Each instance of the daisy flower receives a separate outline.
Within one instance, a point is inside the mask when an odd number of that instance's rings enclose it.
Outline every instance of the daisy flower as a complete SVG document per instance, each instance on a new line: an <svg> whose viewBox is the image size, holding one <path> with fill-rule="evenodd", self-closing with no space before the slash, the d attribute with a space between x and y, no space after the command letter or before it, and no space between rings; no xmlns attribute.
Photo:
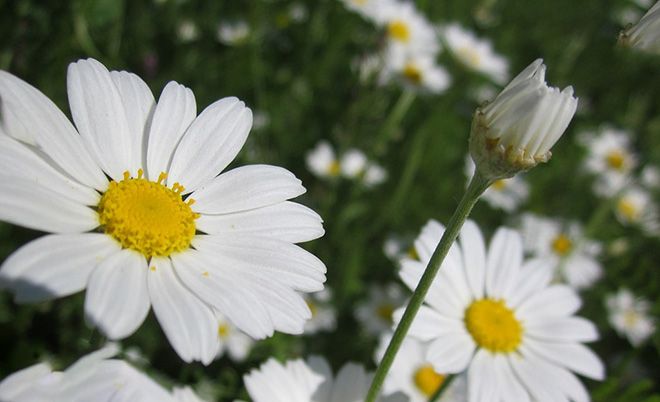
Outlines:
<svg viewBox="0 0 660 402"><path fill-rule="evenodd" d="M368 163L363 175L362 178L363 183L368 187L373 187L381 184L387 180L388 174L384 167L372 162Z"/></svg>
<svg viewBox="0 0 660 402"><path fill-rule="evenodd" d="M482 195L481 198L493 208L501 209L509 213L513 212L519 208L522 203L526 202L529 196L529 186L524 178L520 174L509 178L495 180ZM469 155L466 158L465 172L469 182L474 174L475 168L474 162Z"/></svg>
<svg viewBox="0 0 660 402"><path fill-rule="evenodd" d="M584 237L582 227L578 222L571 222L567 223L527 213L522 216L521 223L521 231L523 236L525 249L532 256L549 260L556 269L558 275L564 282L577 289L582 289L590 287L602 276L602 268L597 259L601 251L601 245Z"/></svg>
<svg viewBox="0 0 660 402"><path fill-rule="evenodd" d="M217 322L212 309L221 313L238 328L257 340L272 335L275 330L299 335L311 314L299 292L321 291L325 277L324 263L294 244L320 237L323 233L320 216L304 206L286 200L306 192L297 178L285 169L267 165L248 165L223 172L245 143L252 122L251 110L233 96L213 103L198 116L192 91L172 81L166 85L157 104L146 84L134 74L107 70L100 62L90 59L70 64L68 71L68 97L77 131L60 110L38 90L7 72L0 72L0 95L5 136L0 134L0 163L3 167L0 182L0 220L51 233L24 246L9 257L0 268L0 285L14 292L17 302L33 302L61 297L86 289L84 309L87 321L111 340L126 338L138 329L151 308L175 351L186 363L197 359L208 365L217 352Z"/></svg>
<svg viewBox="0 0 660 402"><path fill-rule="evenodd" d="M409 54L422 54L435 55L440 49L438 39L434 28L428 21L416 8L413 2L393 1L386 1L379 5L380 7L378 18L378 23L385 29L388 45L400 49L397 51L402 51Z"/></svg>
<svg viewBox="0 0 660 402"><path fill-rule="evenodd" d="M408 337L403 342L399 351L394 360L383 385L383 391L387 394L401 392L409 398L409 402L427 402L439 389L445 383L446 375L436 373L432 366L426 359L427 346L416 339ZM462 402L467 401L467 387L465 376L461 375L454 379L443 392L437 402ZM375 355L376 365L381 360L392 337L392 333L386 333L381 336Z"/></svg>
<svg viewBox="0 0 660 402"><path fill-rule="evenodd" d="M195 40L199 37L199 29L197 25L194 21L190 20L185 20L180 22L177 29L177 35L180 41L186 43L191 42Z"/></svg>
<svg viewBox="0 0 660 402"><path fill-rule="evenodd" d="M326 141L320 141L315 147L315 148L308 152L306 156L306 163L309 170L315 175L322 178L330 178L339 176L341 173L341 165L332 146Z"/></svg>
<svg viewBox="0 0 660 402"><path fill-rule="evenodd" d="M573 315L582 304L576 292L565 285L549 285L553 272L551 262L546 259L523 260L523 245L519 232L505 228L497 230L487 251L481 232L474 222L467 221L461 230L459 241L452 245L440 271L410 329L409 335L423 342L430 342L426 357L437 373L460 373L467 370L469 401L561 401L566 400L589 401L588 392L573 372L595 379L603 379L604 367L599 358L581 343L597 340L598 336L595 326L589 321ZM403 261L400 276L409 288L415 289L445 228L436 221L429 221L414 244L421 261L409 259ZM395 312L395 322L400 320L403 308Z"/></svg>
<svg viewBox="0 0 660 402"><path fill-rule="evenodd" d="M221 22L217 30L217 40L226 45L239 45L245 43L249 37L250 33L250 27L245 21L241 20L236 22L228 21Z"/></svg>
<svg viewBox="0 0 660 402"><path fill-rule="evenodd" d="M640 173L640 183L645 187L652 190L660 190L660 170L657 166L651 165L645 165Z"/></svg>
<svg viewBox="0 0 660 402"><path fill-rule="evenodd" d="M341 157L340 164L340 169L341 175L345 177L350 179L354 179L362 175L367 167L368 161L367 157L363 152L354 148L346 150Z"/></svg>
<svg viewBox="0 0 660 402"><path fill-rule="evenodd" d="M378 335L392 328L393 322L392 315L395 309L403 305L406 299L401 287L395 283L391 283L384 285L372 285L369 289L367 299L357 306L355 310L355 316L365 330L372 335Z"/></svg>
<svg viewBox="0 0 660 402"><path fill-rule="evenodd" d="M597 195L607 197L613 196L618 192L628 183L632 170L637 166L637 158L631 149L629 133L609 127L605 127L597 133L588 132L581 135L580 140L587 150L588 154L584 163L584 167L586 171L596 176L593 189Z"/></svg>
<svg viewBox="0 0 660 402"><path fill-rule="evenodd" d="M349 363L343 366L335 377L325 359L318 357L311 357L306 361L299 359L287 361L284 365L271 358L260 366L244 376L244 380L248 393L254 402L362 402L367 392L372 376L360 365ZM378 398L378 402L403 402L407 400L400 394Z"/></svg>
<svg viewBox="0 0 660 402"><path fill-rule="evenodd" d="M175 388L172 393L122 360L112 359L118 352L118 348L114 343L83 357L64 371L56 371L47 363L40 363L14 373L0 382L0 400L16 402L104 402L121 401L144 402L204 402L189 388Z"/></svg>
<svg viewBox="0 0 660 402"><path fill-rule="evenodd" d="M332 298L332 293L330 289L326 287L323 291L309 294L304 298L313 316L305 323L304 332L309 335L322 331L331 331L335 329L336 325L336 310L331 302Z"/></svg>
<svg viewBox="0 0 660 402"><path fill-rule="evenodd" d="M215 310L216 317L218 324L218 347L217 356L219 357L227 353L230 358L236 362L241 362L245 360L254 344L254 340L235 326L228 320Z"/></svg>
<svg viewBox="0 0 660 402"><path fill-rule="evenodd" d="M437 94L444 92L450 85L451 79L447 71L442 67L436 63L434 55L428 54L409 54L396 47L390 47L385 53L385 58L384 67L381 73L380 79L381 83L386 83L394 80L398 80L406 87L416 91Z"/></svg>
<svg viewBox="0 0 660 402"><path fill-rule="evenodd" d="M467 30L457 24L450 24L442 30L444 41L451 52L456 59L468 68L488 76L491 80L499 84L504 84L509 77L508 70L508 61L502 56L494 52L490 41L477 38L474 33Z"/></svg>
<svg viewBox="0 0 660 402"><path fill-rule="evenodd" d="M608 318L610 323L619 335L626 337L633 346L638 347L655 332L655 324L653 318L649 315L650 305L648 301L640 298L636 298L628 289L620 289L617 293L608 295L605 302L608 310Z"/></svg>
<svg viewBox="0 0 660 402"><path fill-rule="evenodd" d="M629 27L621 33L619 40L621 44L651 53L660 54L660 1L658 1L649 10L637 23Z"/></svg>
<svg viewBox="0 0 660 402"><path fill-rule="evenodd" d="M627 225L639 226L643 230L650 235L656 235L660 234L660 218L657 205L648 191L637 185L631 185L624 189L620 194L615 205L615 214L620 223Z"/></svg>

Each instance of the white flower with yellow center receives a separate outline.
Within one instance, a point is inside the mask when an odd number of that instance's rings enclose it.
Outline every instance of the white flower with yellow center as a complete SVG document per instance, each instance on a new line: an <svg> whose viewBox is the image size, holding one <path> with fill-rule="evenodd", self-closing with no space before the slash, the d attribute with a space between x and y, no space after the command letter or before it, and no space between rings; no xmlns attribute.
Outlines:
<svg viewBox="0 0 660 402"><path fill-rule="evenodd" d="M315 175L322 178L328 178L337 177L342 173L341 169L341 165L332 146L326 141L320 141L315 147L315 148L308 152L306 156L306 163L309 170Z"/></svg>
<svg viewBox="0 0 660 402"><path fill-rule="evenodd" d="M399 285L395 283L390 283L385 285L372 285L369 289L367 299L357 306L355 310L355 316L362 326L369 334L378 335L392 328L393 322L393 314L394 310L403 305L406 299L406 296Z"/></svg>
<svg viewBox="0 0 660 402"><path fill-rule="evenodd" d="M442 396L436 401L441 402L467 402L467 386L465 376L461 375L453 379L451 384L445 384L446 376L435 371L431 363L426 360L427 345L409 336L403 342L399 351L394 360L383 385L384 394L391 394L397 392L401 392L409 397L409 402L427 402L443 385L447 388L443 390ZM392 333L384 333L381 337L375 356L375 363L380 362L391 339Z"/></svg>
<svg viewBox="0 0 660 402"><path fill-rule="evenodd" d="M508 61L502 56L494 52L492 45L490 41L477 38L474 33L467 30L457 24L450 24L442 30L445 43L448 48L456 59L468 68L478 72L487 76L493 81L499 84L504 84L509 77L508 68Z"/></svg>
<svg viewBox="0 0 660 402"><path fill-rule="evenodd" d="M227 353L232 360L237 362L241 362L245 360L254 344L254 340L234 325L228 320L216 311L218 343L217 357L220 357Z"/></svg>
<svg viewBox="0 0 660 402"><path fill-rule="evenodd" d="M251 33L250 27L246 21L241 20L237 21L224 21L219 24L217 31L217 40L226 45L238 45L246 43Z"/></svg>
<svg viewBox="0 0 660 402"><path fill-rule="evenodd" d="M648 301L634 296L634 294L627 289L620 289L617 293L608 295L605 302L608 310L608 318L610 323L619 334L626 337L632 345L636 347L640 345L654 333L655 329L655 323L653 318L649 315L650 305Z"/></svg>
<svg viewBox="0 0 660 402"><path fill-rule="evenodd" d="M632 171L637 166L637 158L631 148L629 133L609 127L605 127L596 133L589 132L580 135L580 141L585 147L588 153L584 166L586 171L596 176L593 189L596 194L606 197L611 197L621 190L628 182Z"/></svg>
<svg viewBox="0 0 660 402"><path fill-rule="evenodd" d="M397 47L389 47L385 55L385 63L380 78L381 83L386 83L395 80L399 81L409 89L436 94L444 92L450 85L451 79L447 71L442 67L436 63L434 54L409 54Z"/></svg>
<svg viewBox="0 0 660 402"><path fill-rule="evenodd" d="M628 225L638 226L647 233L651 235L660 235L660 216L657 205L650 194L644 189L636 185L631 185L623 190L618 197L615 206L615 214L621 224Z"/></svg>
<svg viewBox="0 0 660 402"><path fill-rule="evenodd" d="M577 222L564 223L560 221L525 213L521 219L521 230L524 241L525 250L535 257L551 260L558 276L569 285L577 289L590 288L602 275L602 267L597 258L601 251L601 245L584 237L582 226Z"/></svg>
<svg viewBox="0 0 660 402"><path fill-rule="evenodd" d="M635 24L629 27L621 33L619 40L621 44L652 53L660 54L660 0Z"/></svg>
<svg viewBox="0 0 660 402"><path fill-rule="evenodd" d="M548 161L552 155L550 150L567 128L575 113L578 101L573 96L573 88L569 86L563 90L548 86L545 81L545 66L539 58L531 64L510 82L493 101L477 109L473 120L470 138L470 153L478 169L485 178L497 179L510 177L517 173L534 167L539 163Z"/></svg>
<svg viewBox="0 0 660 402"><path fill-rule="evenodd" d="M416 8L413 2L393 1L387 1L380 5L379 15L377 17L386 34L388 45L409 54L420 54L435 55L440 49L437 35L434 28L424 16Z"/></svg>
<svg viewBox="0 0 660 402"><path fill-rule="evenodd" d="M381 184L387 180L388 174L384 167L375 163L369 162L366 167L364 173L362 177L362 182L368 187L373 187Z"/></svg>
<svg viewBox="0 0 660 402"><path fill-rule="evenodd" d="M80 359L64 371L56 371L47 363L40 363L14 373L0 382L0 400L15 402L109 402L121 401L142 402L204 402L189 388L175 388L171 393L160 385L124 361L111 358L118 353L117 345L111 344Z"/></svg>
<svg viewBox="0 0 660 402"><path fill-rule="evenodd" d="M326 287L323 291L307 294L305 300L311 312L311 318L305 323L304 332L305 334L309 335L317 333L321 331L331 331L335 329L336 325L336 311L334 306L332 303L332 293L330 289Z"/></svg>
<svg viewBox="0 0 660 402"><path fill-rule="evenodd" d="M492 207L500 209L510 213L518 209L520 205L527 201L529 194L529 185L522 175L517 175L510 178L500 179L494 181L480 197ZM466 163L465 170L468 181L474 176L475 166L472 158L468 155L466 158Z"/></svg>
<svg viewBox="0 0 660 402"><path fill-rule="evenodd" d="M340 171L342 176L350 179L354 179L364 174L366 168L368 164L367 156L361 151L354 148L352 148L345 151L342 155L340 161Z"/></svg>
<svg viewBox="0 0 660 402"><path fill-rule="evenodd" d="M146 84L133 73L109 71L97 61L88 58L68 66L68 97L77 131L60 110L38 90L7 72L0 72L0 98L2 102L2 132L0 136L0 220L53 234L26 244L6 260L0 269L0 284L13 291L18 302L33 302L65 296L86 289L85 319L110 339L123 339L138 329L152 307L165 335L183 360L209 363L217 352L217 323L213 308L253 338L264 338L276 331L299 334L311 314L299 292L320 291L326 278L323 262L294 244L322 236L321 218L310 209L287 200L305 192L299 180L285 169L266 165L243 166L222 173L245 143L252 122L251 110L235 97L225 98L213 103L198 116L192 91L172 81L165 87L157 104Z"/></svg>
<svg viewBox="0 0 660 402"><path fill-rule="evenodd" d="M300 359L290 360L283 364L272 358L243 377L248 393L254 402L362 402L367 392L372 376L360 365L352 363L345 364L334 377L326 360L319 357L309 357L306 362ZM404 402L408 400L401 394L397 395L380 397L378 402Z"/></svg>
<svg viewBox="0 0 660 402"><path fill-rule="evenodd" d="M497 230L487 251L480 229L472 221L467 221L461 230L459 241L453 244L410 329L409 335L423 342L430 342L426 357L437 373L460 373L467 370L469 400L476 402L487 401L498 402L561 401L566 400L589 401L588 392L573 372L595 379L603 379L604 369L600 359L581 343L597 340L598 336L595 326L589 321L573 315L580 307L581 302L575 291L565 285L549 285L553 272L550 261L543 259L523 260L523 243L518 232L504 228ZM416 287L444 231L444 227L436 221L429 221L414 244L421 260L403 259L400 277L412 290ZM404 309L395 312L395 322L400 319Z"/></svg>

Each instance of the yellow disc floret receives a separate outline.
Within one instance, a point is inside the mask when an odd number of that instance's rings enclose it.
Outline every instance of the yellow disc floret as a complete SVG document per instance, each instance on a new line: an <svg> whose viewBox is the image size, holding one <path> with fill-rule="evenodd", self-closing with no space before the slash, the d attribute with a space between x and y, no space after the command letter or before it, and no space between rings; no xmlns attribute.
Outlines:
<svg viewBox="0 0 660 402"><path fill-rule="evenodd" d="M396 20L389 23L388 26L388 32L389 36L398 41L406 43L409 42L411 35L410 30L408 26L405 22Z"/></svg>
<svg viewBox="0 0 660 402"><path fill-rule="evenodd" d="M123 247L137 251L149 258L153 256L166 256L188 249L196 230L195 221L199 216L190 209L194 201L189 198L184 201L181 195L184 189L180 184L176 183L170 188L163 184L167 175L162 172L157 182L148 181L140 168L137 178L130 177L129 173L125 171L123 180L110 182L108 189L102 196L97 208L101 228L120 243Z"/></svg>
<svg viewBox="0 0 660 402"><path fill-rule="evenodd" d="M421 70L414 64L408 62L403 69L403 73L404 77L414 84L417 85L421 84L423 78Z"/></svg>
<svg viewBox="0 0 660 402"><path fill-rule="evenodd" d="M607 165L611 168L615 170L623 170L626 160L624 153L618 150L613 150L606 155L606 159Z"/></svg>
<svg viewBox="0 0 660 402"><path fill-rule="evenodd" d="M557 254L561 256L565 256L569 254L573 247L572 242L570 238L563 234L560 234L552 240L552 250Z"/></svg>
<svg viewBox="0 0 660 402"><path fill-rule="evenodd" d="M465 311L465 325L476 343L481 347L495 353L509 353L515 351L522 341L523 328L519 321L515 317L514 312L505 305L504 301L491 299L482 299L473 302Z"/></svg>
<svg viewBox="0 0 660 402"><path fill-rule="evenodd" d="M423 365L415 371L413 380L418 390L427 397L430 397L436 393L443 383L445 379L443 375L436 373L431 365Z"/></svg>

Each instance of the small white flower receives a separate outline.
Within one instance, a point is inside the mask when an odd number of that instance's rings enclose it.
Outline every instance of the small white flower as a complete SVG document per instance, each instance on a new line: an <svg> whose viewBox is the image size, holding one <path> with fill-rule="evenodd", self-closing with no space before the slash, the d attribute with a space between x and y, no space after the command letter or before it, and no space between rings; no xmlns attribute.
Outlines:
<svg viewBox="0 0 660 402"><path fill-rule="evenodd" d="M366 372L362 366L352 363L348 363L341 368L335 377L325 359L318 357L309 357L306 362L300 359L290 360L283 364L271 358L260 366L244 376L244 381L248 393L254 402L362 402L366 395L373 375ZM406 398L401 395L379 397L378 402L405 402Z"/></svg>
<svg viewBox="0 0 660 402"><path fill-rule="evenodd" d="M217 330L218 338L218 347L217 356L220 357L226 352L233 361L240 362L245 360L254 344L254 340L235 326L218 312L214 311L218 324Z"/></svg>
<svg viewBox="0 0 660 402"><path fill-rule="evenodd" d="M246 42L251 32L250 27L246 21L241 20L237 21L224 21L219 24L217 31L217 39L222 43L228 45L239 45Z"/></svg>
<svg viewBox="0 0 660 402"><path fill-rule="evenodd" d="M504 402L537 400L560 401L568 400L583 401L589 400L587 390L573 373L596 379L604 378L604 366L598 357L582 343L598 339L596 327L589 321L574 315L581 305L581 300L574 290L564 285L550 285L553 273L551 262L546 259L524 260L522 238L518 232L503 227L497 230L487 249L479 228L471 221L467 221L461 230L459 240L453 244L419 311L410 328L409 335L423 342L430 342L426 357L437 373L459 373L467 370L468 396L470 401ZM414 244L421 261L407 259L402 261L401 278L410 289L415 289L444 231L444 227L435 221L429 221ZM403 308L395 311L395 323L402 317Z"/></svg>
<svg viewBox="0 0 660 402"><path fill-rule="evenodd" d="M554 87L548 87L545 81L545 66L540 58L531 64L510 82L498 96L490 103L477 109L473 120L470 138L470 153L478 169L484 177L494 179L510 177L518 172L532 168L541 162L547 162L551 156L550 149L564 132L571 120L577 107L577 99L573 97L573 88L569 86L562 91Z"/></svg>
<svg viewBox="0 0 660 402"><path fill-rule="evenodd" d="M345 177L350 179L354 179L363 174L367 166L368 161L366 155L362 151L352 148L344 152L341 158L340 163L341 174Z"/></svg>
<svg viewBox="0 0 660 402"><path fill-rule="evenodd" d="M175 390L171 393L160 385L122 360L112 359L118 352L118 346L111 344L99 350L84 356L63 372L54 371L50 365L41 363L16 372L0 382L0 400L15 402L108 402L119 401L144 402L204 402L188 388Z"/></svg>
<svg viewBox="0 0 660 402"><path fill-rule="evenodd" d="M615 215L622 224L638 226L647 233L651 235L656 235L660 234L660 217L657 205L649 193L642 188L636 185L631 185L621 192L616 202L615 211Z"/></svg>
<svg viewBox="0 0 660 402"><path fill-rule="evenodd" d="M442 386L446 379L445 375L436 373L432 365L426 359L427 345L411 337L407 337L403 342L400 349L395 358L383 384L383 392L387 394L401 392L409 398L409 402L427 402L432 395ZM464 375L459 375L447 386L438 402L467 402L467 383ZM381 336L374 360L378 365L392 337L391 331Z"/></svg>
<svg viewBox="0 0 660 402"><path fill-rule="evenodd" d="M177 32L178 37L180 41L185 42L190 42L196 40L199 36L199 30L197 25L194 21L190 20L184 20L178 25Z"/></svg>
<svg viewBox="0 0 660 402"><path fill-rule="evenodd" d="M639 20L638 23L628 28L621 33L619 40L621 44L652 53L660 54L660 0Z"/></svg>
<svg viewBox="0 0 660 402"><path fill-rule="evenodd" d="M526 251L530 253L532 257L542 258L551 261L562 281L577 289L582 289L590 287L602 276L602 267L597 258L601 251L601 245L584 237L581 225L577 222L564 223L559 221L527 213L522 216L521 227Z"/></svg>
<svg viewBox="0 0 660 402"><path fill-rule="evenodd" d="M391 1L386 1L379 4L378 23L385 29L388 42L388 46L399 48L399 50L409 54L422 54L435 55L440 49L440 47L435 29L420 12L416 8L413 2Z"/></svg>
<svg viewBox="0 0 660 402"><path fill-rule="evenodd" d="M293 3L289 8L288 13L289 11L289 16L293 22L299 23L307 20L308 15L308 11L304 4L300 3Z"/></svg>
<svg viewBox="0 0 660 402"><path fill-rule="evenodd" d="M588 154L584 164L585 170L596 176L593 189L596 194L605 197L612 197L628 184L632 170L637 166L637 158L631 149L629 133L609 127L604 127L596 133L588 132L581 135L580 140L587 150Z"/></svg>
<svg viewBox="0 0 660 402"><path fill-rule="evenodd" d="M322 178L330 178L339 176L341 172L341 166L333 148L327 141L320 141L315 147L315 148L308 152L306 156L306 163L309 170L315 175Z"/></svg>
<svg viewBox="0 0 660 402"><path fill-rule="evenodd" d="M529 194L529 187L525 179L521 175L517 175L510 178L500 179L495 180L482 195L481 198L488 203L491 207L501 209L509 213L513 212L519 208L521 204L527 201ZM465 170L468 181L472 178L475 168L472 158L468 155L466 158L466 166Z"/></svg>
<svg viewBox="0 0 660 402"><path fill-rule="evenodd" d="M38 90L8 72L0 71L1 126L6 135L0 135L0 220L51 233L25 245L5 260L0 270L0 286L12 290L18 302L34 302L66 296L85 289L85 318L111 340L126 338L138 329L151 309L173 348L184 361L210 363L217 353L217 322L212 309L216 309L242 330L258 340L275 332L300 333L311 314L300 293L322 290L326 268L320 260L295 244L322 236L321 218L309 208L287 200L306 192L298 179L286 169L267 165L248 165L224 171L241 149L250 131L253 116L245 104L232 96L213 103L198 115L193 91L174 82L167 83L157 104L148 86L135 74L107 70L102 64L89 58L68 66L68 92L75 128L58 108Z"/></svg>
<svg viewBox="0 0 660 402"><path fill-rule="evenodd" d="M470 69L486 75L493 81L499 84L504 84L509 77L508 68L508 61L502 56L495 53L493 49L490 41L477 38L474 33L467 30L457 24L452 24L441 30L447 46L453 55L464 65Z"/></svg>
<svg viewBox="0 0 660 402"><path fill-rule="evenodd" d="M365 171L362 179L364 183L367 187L371 187L379 185L386 181L388 176L387 171L381 166L374 163L369 163Z"/></svg>
<svg viewBox="0 0 660 402"><path fill-rule="evenodd" d="M450 85L451 79L447 71L435 62L435 56L427 54L409 54L396 47L389 47L385 59L385 64L380 77L381 83L386 83L393 80L397 80L403 83L407 87L411 89L436 94L444 92Z"/></svg>
<svg viewBox="0 0 660 402"><path fill-rule="evenodd" d="M627 337L630 343L634 346L639 346L650 336L655 332L655 324L654 320L649 314L650 307L649 302L640 298L636 298L628 289L620 289L617 293L608 295L606 299L606 304L608 311L609 322L620 335Z"/></svg>
<svg viewBox="0 0 660 402"><path fill-rule="evenodd" d="M308 335L323 331L331 331L335 329L336 325L336 310L332 303L332 293L330 289L326 287L324 290L306 295L305 300L309 308L312 313L312 317L305 324L304 333Z"/></svg>
<svg viewBox="0 0 660 402"><path fill-rule="evenodd" d="M342 2L346 8L358 14L367 20L375 24L382 20L381 16L383 9L383 5L392 1L393 0L342 0Z"/></svg>
<svg viewBox="0 0 660 402"><path fill-rule="evenodd" d="M355 316L362 326L369 334L378 335L392 328L393 322L392 315L395 309L403 305L406 299L401 287L395 283L390 283L386 285L374 285L370 286L367 299L358 305L355 311Z"/></svg>
<svg viewBox="0 0 660 402"><path fill-rule="evenodd" d="M640 183L647 188L651 189L656 190L660 189L660 170L657 166L651 165L645 165L640 174Z"/></svg>

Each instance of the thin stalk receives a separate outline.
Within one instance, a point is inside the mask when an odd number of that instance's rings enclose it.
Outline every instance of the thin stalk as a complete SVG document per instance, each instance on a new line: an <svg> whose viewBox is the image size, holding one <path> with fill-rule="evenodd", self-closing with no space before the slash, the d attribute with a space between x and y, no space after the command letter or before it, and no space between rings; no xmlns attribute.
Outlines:
<svg viewBox="0 0 660 402"><path fill-rule="evenodd" d="M438 390L429 398L428 402L437 402L448 388L456 376L454 375L447 375Z"/></svg>
<svg viewBox="0 0 660 402"><path fill-rule="evenodd" d="M396 355L419 309L451 246L457 237L460 230L480 196L492 182L481 175L477 171L470 182L466 191L449 221L445 231L428 264L393 335L382 360L377 369L368 392L365 402L374 402L379 393L380 389Z"/></svg>
<svg viewBox="0 0 660 402"><path fill-rule="evenodd" d="M399 97L392 109L392 110L383 124L380 134L377 138L373 148L377 156L384 154L388 144L394 134L399 127L402 120L412 104L416 96L414 91L409 90L404 90Z"/></svg>

